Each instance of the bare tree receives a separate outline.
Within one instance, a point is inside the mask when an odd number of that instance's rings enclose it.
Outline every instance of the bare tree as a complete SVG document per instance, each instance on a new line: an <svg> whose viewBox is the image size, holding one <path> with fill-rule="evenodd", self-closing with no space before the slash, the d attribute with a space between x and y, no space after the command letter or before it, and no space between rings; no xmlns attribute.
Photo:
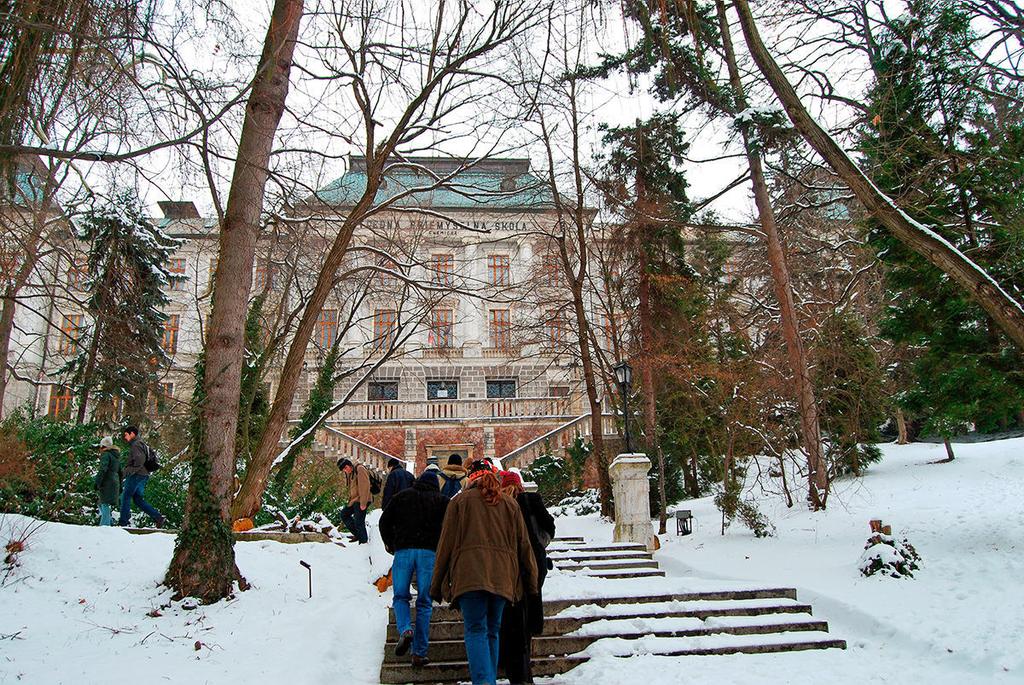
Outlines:
<svg viewBox="0 0 1024 685"><path fill-rule="evenodd" d="M251 516L258 510L296 392L305 351L357 228L368 218L397 206L403 198L450 184L473 159L454 165L450 172L438 174L404 158L415 150L437 146L439 135L480 102L488 85L500 86L504 76L496 67L496 53L508 51L525 31L539 21L536 2L498 3L482 11L465 1L453 6L441 2L432 8L432 22L426 27L419 24L403 1L378 5L368 0L353 8L343 4L333 9L330 34L338 49L322 51L324 78L341 83L350 90L356 114L349 143L365 149L365 187L358 200L336 226L337 233L328 250L293 337L280 376L280 381L261 441L257 447L231 510L234 517ZM421 173L422 185L394 193L382 201L377 197L388 173L406 169Z"/></svg>
<svg viewBox="0 0 1024 685"><path fill-rule="evenodd" d="M276 0L239 140L238 153L224 217L220 227L219 258L215 274L211 318L206 337L202 403L184 523L165 581L180 596L193 596L212 602L228 596L236 579L244 587L244 580L235 565L229 515L235 468L235 445L244 343L244 327L247 301L251 287L253 263L271 152L289 88L289 76L303 8L302 0Z"/></svg>

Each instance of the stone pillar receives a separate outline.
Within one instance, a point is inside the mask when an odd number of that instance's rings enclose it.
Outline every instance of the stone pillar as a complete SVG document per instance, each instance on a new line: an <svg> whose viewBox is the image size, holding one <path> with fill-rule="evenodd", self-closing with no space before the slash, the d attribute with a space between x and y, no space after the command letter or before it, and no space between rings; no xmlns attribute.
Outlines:
<svg viewBox="0 0 1024 685"><path fill-rule="evenodd" d="M615 518L614 541L644 544L650 550L653 546L653 530L650 513L648 473L652 464L645 454L639 453L618 455L609 468L615 508Z"/></svg>
<svg viewBox="0 0 1024 685"><path fill-rule="evenodd" d="M489 426L484 426L483 432L482 457L486 459L493 458L495 457L495 439L494 428Z"/></svg>
<svg viewBox="0 0 1024 685"><path fill-rule="evenodd" d="M413 428L406 428L405 433L404 458L406 461L406 470L415 475L418 471L417 458L417 445L416 430Z"/></svg>

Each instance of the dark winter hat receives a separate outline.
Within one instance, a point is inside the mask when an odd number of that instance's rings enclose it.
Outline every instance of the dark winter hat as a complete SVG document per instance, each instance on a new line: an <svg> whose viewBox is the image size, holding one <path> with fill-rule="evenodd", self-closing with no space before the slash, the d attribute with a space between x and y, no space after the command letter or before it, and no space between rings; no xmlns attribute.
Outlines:
<svg viewBox="0 0 1024 685"><path fill-rule="evenodd" d="M455 465L462 466L462 459L460 455L456 454L453 454L449 456L447 463L449 465Z"/></svg>
<svg viewBox="0 0 1024 685"><path fill-rule="evenodd" d="M388 460L387 467L390 470L403 467L403 462L396 458L393 457Z"/></svg>
<svg viewBox="0 0 1024 685"><path fill-rule="evenodd" d="M467 473L471 480L483 473L494 473L494 468L490 461L483 459L479 459L472 462L468 468Z"/></svg>
<svg viewBox="0 0 1024 685"><path fill-rule="evenodd" d="M337 461L337 465L339 470L344 470L345 467L352 467L353 465L351 461L346 458L339 458Z"/></svg>
<svg viewBox="0 0 1024 685"><path fill-rule="evenodd" d="M418 477L417 481L422 484L431 486L434 490L440 490L440 485L436 470L426 470Z"/></svg>

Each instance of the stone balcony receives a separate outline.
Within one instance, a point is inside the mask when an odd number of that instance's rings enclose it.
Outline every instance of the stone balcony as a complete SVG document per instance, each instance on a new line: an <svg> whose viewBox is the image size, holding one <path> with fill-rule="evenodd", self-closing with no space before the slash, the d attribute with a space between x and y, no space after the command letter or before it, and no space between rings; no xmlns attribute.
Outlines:
<svg viewBox="0 0 1024 685"><path fill-rule="evenodd" d="M571 397L534 397L528 398L376 401L351 401L328 420L331 425L347 424L352 425L387 422L415 423L456 422L467 420L486 422L509 422L556 418L575 417L584 411L580 399Z"/></svg>

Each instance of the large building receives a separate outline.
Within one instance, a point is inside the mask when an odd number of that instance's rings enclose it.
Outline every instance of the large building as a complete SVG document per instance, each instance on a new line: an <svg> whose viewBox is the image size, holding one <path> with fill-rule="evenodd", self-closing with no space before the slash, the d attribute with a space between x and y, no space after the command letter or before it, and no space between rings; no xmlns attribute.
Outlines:
<svg viewBox="0 0 1024 685"><path fill-rule="evenodd" d="M379 209L357 226L331 296L320 313L291 417L297 419L330 348L337 347L341 359L335 396L340 406L317 433L316 448L328 456L351 455L379 467L392 455L422 468L428 460L458 454L464 458L511 456L523 465L550 445L553 449L589 428L567 307L568 293L550 237L558 226L549 191L522 159L477 160L411 158L389 170L373 204ZM352 157L346 174L297 204L289 214L272 222L259 242L252 293L263 296L264 343L272 350L266 357L265 389L271 397L292 331L328 249L366 187L365 159ZM183 242L168 263L170 304L162 341L173 362L150 406L156 414L187 403L210 304L210 288L217 263L217 222L202 218L190 202L163 202L159 228ZM38 412L65 413L75 400L53 373L75 349L77 333L88 322L71 297L49 303L58 310L47 318L28 316L23 329L39 329L20 342L23 358L33 360L26 373L51 377L52 385L23 383L5 404L32 402ZM82 283L81 267L70 259L50 265L48 274L73 290Z"/></svg>

